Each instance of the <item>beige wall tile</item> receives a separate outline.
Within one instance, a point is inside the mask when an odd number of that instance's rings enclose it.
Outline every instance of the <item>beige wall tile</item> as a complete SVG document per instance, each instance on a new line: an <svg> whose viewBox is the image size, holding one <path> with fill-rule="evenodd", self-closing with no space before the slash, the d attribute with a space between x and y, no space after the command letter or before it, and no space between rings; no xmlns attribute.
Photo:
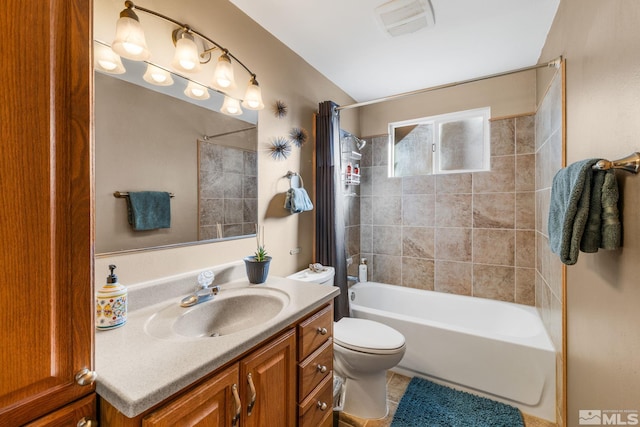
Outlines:
<svg viewBox="0 0 640 427"><path fill-rule="evenodd" d="M515 258L515 232L512 230L475 229L473 233L473 262L476 263L497 265L510 266L514 266Z"/></svg>
<svg viewBox="0 0 640 427"><path fill-rule="evenodd" d="M444 261L436 261L436 266L434 290L441 292L452 293L460 295L466 295L470 296L472 293L472 263Z"/></svg>
<svg viewBox="0 0 640 427"><path fill-rule="evenodd" d="M517 192L515 195L516 200L515 213L515 225L517 229L528 229L532 230L535 229L536 215L535 197L537 193L533 192Z"/></svg>
<svg viewBox="0 0 640 427"><path fill-rule="evenodd" d="M490 125L491 131L491 156L501 156L514 154L515 150L515 118L510 118L508 119L504 119L491 121Z"/></svg>
<svg viewBox="0 0 640 427"><path fill-rule="evenodd" d="M435 268L434 261L425 259L404 257L402 259L402 286L419 289L434 290L434 276Z"/></svg>
<svg viewBox="0 0 640 427"><path fill-rule="evenodd" d="M472 295L476 297L481 297L510 302L515 302L515 269L512 267L508 267L489 265L474 264L473 269L473 282Z"/></svg>
<svg viewBox="0 0 640 427"><path fill-rule="evenodd" d="M529 154L535 152L535 115L519 116L515 118L515 128L516 150L516 154Z"/></svg>
<svg viewBox="0 0 640 427"><path fill-rule="evenodd" d="M462 174L448 174L436 176L436 193L458 193L467 194L472 192L472 173L464 173Z"/></svg>
<svg viewBox="0 0 640 427"><path fill-rule="evenodd" d="M472 198L471 194L437 194L435 202L436 209L435 224L438 227L471 227L472 223L472 210L471 206Z"/></svg>
<svg viewBox="0 0 640 427"><path fill-rule="evenodd" d="M434 228L424 227L402 227L402 256L409 257L431 259L435 259L435 232Z"/></svg>
<svg viewBox="0 0 640 427"><path fill-rule="evenodd" d="M503 156L491 157L491 171L485 172L477 172L473 173L473 193L500 192L510 192L515 190L515 156L511 155Z"/></svg>
<svg viewBox="0 0 640 427"><path fill-rule="evenodd" d="M402 277L401 278L402 264L402 260L400 256L379 255L375 254L373 257L372 273L369 273L373 281L395 285L401 285Z"/></svg>
<svg viewBox="0 0 640 427"><path fill-rule="evenodd" d="M535 268L535 257L536 253L535 242L536 244L535 237L536 233L532 229L527 231L516 231L516 260L515 265L518 267L522 267Z"/></svg>
<svg viewBox="0 0 640 427"><path fill-rule="evenodd" d="M521 304L535 306L535 269L531 268L516 268L516 287L515 302Z"/></svg>
<svg viewBox="0 0 640 427"><path fill-rule="evenodd" d="M515 226L515 193L487 193L483 194L473 194L473 228L490 228L513 229Z"/></svg>
<svg viewBox="0 0 640 427"><path fill-rule="evenodd" d="M405 195L401 198L402 202L402 224L406 226L433 226L435 222L435 196L431 194L413 194L409 195Z"/></svg>
<svg viewBox="0 0 640 427"><path fill-rule="evenodd" d="M515 156L516 161L515 170L515 191L535 191L535 154L524 154Z"/></svg>
<svg viewBox="0 0 640 427"><path fill-rule="evenodd" d="M472 229L468 228L438 228L436 231L436 259L440 260L472 262Z"/></svg>

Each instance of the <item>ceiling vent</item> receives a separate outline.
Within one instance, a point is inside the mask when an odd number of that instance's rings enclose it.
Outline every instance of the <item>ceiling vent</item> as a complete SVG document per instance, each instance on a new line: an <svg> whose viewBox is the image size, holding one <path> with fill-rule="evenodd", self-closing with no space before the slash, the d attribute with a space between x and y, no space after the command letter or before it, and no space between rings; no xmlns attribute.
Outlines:
<svg viewBox="0 0 640 427"><path fill-rule="evenodd" d="M386 33L394 37L415 32L424 28L435 25L435 18L433 8L430 0L392 0L380 6L375 9L379 22Z"/></svg>

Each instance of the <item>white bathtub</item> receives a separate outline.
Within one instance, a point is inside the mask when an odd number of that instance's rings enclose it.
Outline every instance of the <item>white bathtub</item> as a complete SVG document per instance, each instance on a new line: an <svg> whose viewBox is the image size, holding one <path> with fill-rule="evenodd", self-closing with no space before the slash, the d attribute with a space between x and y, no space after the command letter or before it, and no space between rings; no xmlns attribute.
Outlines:
<svg viewBox="0 0 640 427"><path fill-rule="evenodd" d="M353 285L349 292L351 312L353 317L375 320L393 327L406 337L406 354L395 370L402 373L424 377L516 406L526 413L549 420L555 420L555 351L535 308L517 304L408 288L371 282Z"/></svg>

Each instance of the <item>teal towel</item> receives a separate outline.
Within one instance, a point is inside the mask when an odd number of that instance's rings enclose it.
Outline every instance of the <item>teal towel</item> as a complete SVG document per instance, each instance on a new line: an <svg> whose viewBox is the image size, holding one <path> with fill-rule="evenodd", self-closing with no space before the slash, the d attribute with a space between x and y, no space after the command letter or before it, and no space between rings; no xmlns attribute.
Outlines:
<svg viewBox="0 0 640 427"><path fill-rule="evenodd" d="M548 229L551 251L559 255L561 261L568 265L576 264L582 236L589 216L592 178L592 166L600 159L586 159L572 164L560 170L554 177L552 187L549 214Z"/></svg>
<svg viewBox="0 0 640 427"><path fill-rule="evenodd" d="M602 209L602 215L601 238L600 247L607 250L613 250L620 248L621 238L621 224L619 218L619 213L617 204L619 196L617 182L613 171L608 171L605 176L602 191L602 197L601 201Z"/></svg>
<svg viewBox="0 0 640 427"><path fill-rule="evenodd" d="M597 252L599 248L614 249L620 247L621 227L617 205L618 199L618 189L614 171L593 170L592 166L600 159L587 159L573 164L559 171L554 178L551 195L548 230L551 250L560 256L560 260L567 265L574 265L577 261L579 250L588 253Z"/></svg>
<svg viewBox="0 0 640 427"><path fill-rule="evenodd" d="M292 188L287 191L285 201L284 208L288 210L292 213L300 213L305 211L309 211L313 209L313 205L305 189L301 187L299 188Z"/></svg>
<svg viewBox="0 0 640 427"><path fill-rule="evenodd" d="M148 191L143 191L139 192L130 192L127 198L128 216L129 223L135 231L151 230L163 228L170 228L171 221L170 206L170 195L168 192Z"/></svg>

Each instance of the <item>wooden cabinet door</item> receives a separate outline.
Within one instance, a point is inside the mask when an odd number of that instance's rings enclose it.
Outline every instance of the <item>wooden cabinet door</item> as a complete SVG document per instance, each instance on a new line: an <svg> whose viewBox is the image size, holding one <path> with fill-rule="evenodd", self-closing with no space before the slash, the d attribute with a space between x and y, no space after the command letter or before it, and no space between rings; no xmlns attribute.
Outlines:
<svg viewBox="0 0 640 427"><path fill-rule="evenodd" d="M92 369L93 315L93 254L91 114L92 107L91 80L92 67L90 61L92 1L85 0L3 0L0 27L8 35L1 46L0 76L2 96L0 104L0 257L0 302L1 348L0 357L0 426L23 425L93 392L93 386L79 386L74 379L75 373L84 368Z"/></svg>
<svg viewBox="0 0 640 427"><path fill-rule="evenodd" d="M237 387L239 373L237 363L231 367L160 408L144 418L142 422L142 427L171 427L175 426L194 427L225 427L235 425L234 419L240 407L236 405Z"/></svg>
<svg viewBox="0 0 640 427"><path fill-rule="evenodd" d="M241 394L243 405L241 418L243 427L262 427L267 426L296 427L296 342L294 330L292 329L270 343L266 344L245 358L240 363L240 380L242 385Z"/></svg>

